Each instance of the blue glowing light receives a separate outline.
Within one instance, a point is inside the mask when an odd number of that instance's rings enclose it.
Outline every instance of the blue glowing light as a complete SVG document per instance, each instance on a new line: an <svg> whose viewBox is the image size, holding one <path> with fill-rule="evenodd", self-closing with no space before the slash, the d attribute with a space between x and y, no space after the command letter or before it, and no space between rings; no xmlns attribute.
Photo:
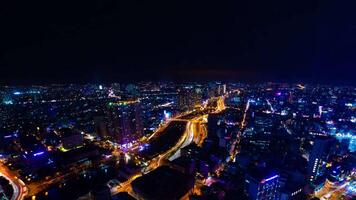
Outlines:
<svg viewBox="0 0 356 200"><path fill-rule="evenodd" d="M44 152L42 150L41 152L35 153L32 155L36 157L37 156L44 154Z"/></svg>
<svg viewBox="0 0 356 200"><path fill-rule="evenodd" d="M32 90L26 93L33 94L40 94L40 91L34 91Z"/></svg>
<svg viewBox="0 0 356 200"><path fill-rule="evenodd" d="M50 159L49 158L47 164L50 165L50 164L55 163Z"/></svg>
<svg viewBox="0 0 356 200"><path fill-rule="evenodd" d="M22 93L17 91L12 94L16 95L20 95Z"/></svg>
<svg viewBox="0 0 356 200"><path fill-rule="evenodd" d="M349 192L356 193L356 187L353 185L351 185L347 187L347 189Z"/></svg>
<svg viewBox="0 0 356 200"><path fill-rule="evenodd" d="M171 113L166 111L165 109L164 111L164 117L166 120L170 118L171 118L172 113L171 115Z"/></svg>
<svg viewBox="0 0 356 200"><path fill-rule="evenodd" d="M12 105L13 103L13 101L11 100L6 100L2 102L6 105Z"/></svg>
<svg viewBox="0 0 356 200"><path fill-rule="evenodd" d="M142 151L148 148L149 146L149 144L144 144L140 146L139 147L139 151Z"/></svg>
<svg viewBox="0 0 356 200"><path fill-rule="evenodd" d="M260 182L263 183L264 183L272 180L279 177L279 175L276 175L269 178L265 179L264 179Z"/></svg>
<svg viewBox="0 0 356 200"><path fill-rule="evenodd" d="M349 107L353 107L353 103L345 103L345 106Z"/></svg>
<svg viewBox="0 0 356 200"><path fill-rule="evenodd" d="M143 151L145 149L144 146L139 146L139 151Z"/></svg>

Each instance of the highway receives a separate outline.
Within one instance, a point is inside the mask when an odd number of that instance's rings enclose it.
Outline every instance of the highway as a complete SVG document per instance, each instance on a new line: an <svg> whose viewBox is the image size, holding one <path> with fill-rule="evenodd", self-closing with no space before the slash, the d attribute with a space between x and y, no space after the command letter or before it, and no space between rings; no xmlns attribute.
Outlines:
<svg viewBox="0 0 356 200"><path fill-rule="evenodd" d="M206 127L202 126L207 120L207 114L213 112L219 112L225 109L224 100L224 96L213 98L209 101L216 102L216 108L209 107L205 107L200 111L195 113L191 111L183 113L173 118L164 125L158 128L150 137L141 139L139 143L135 144L131 148L126 150L126 152L136 152L139 145L150 143L151 140L161 135L171 122L178 121L186 121L187 123L184 133L173 147L147 162L148 166L142 170L144 173L148 173L165 164L170 158L174 160L175 155L180 149L185 147L194 142L198 145L202 145L203 142L207 135ZM28 185L25 185L22 180L18 179L16 173L10 170L4 165L1 162L0 169L0 175L9 180L14 189L13 200L21 200L28 195L30 196L35 195L45 189L49 186L58 182L74 174L78 173L81 169L80 167L68 173L57 176L49 180L45 180L40 182L34 182ZM122 192L124 191L139 199L132 191L131 182L144 174L138 173L133 175L125 182L120 185L115 193ZM189 116L188 119L182 119L186 116Z"/></svg>
<svg viewBox="0 0 356 200"><path fill-rule="evenodd" d="M235 140L231 146L229 159L225 162L229 162L234 161L235 156L239 153L240 147L239 148L240 144L241 131L239 131L236 136ZM209 178L208 178L206 179L198 179L195 184L194 189L194 193L199 195L200 193L201 195L201 187L205 185L209 185L214 180ZM250 101L247 101L243 115L242 121L238 124L240 124L240 130L243 130L246 126L247 124L246 119L248 111L250 107ZM228 94L222 97L217 100L217 108L215 112L219 112L223 111L226 107L224 103L224 100L226 96L228 96ZM219 177L221 173L225 167L227 165L223 161L215 172ZM240 90L236 90L231 92L232 93L236 93L240 94L241 92Z"/></svg>
<svg viewBox="0 0 356 200"><path fill-rule="evenodd" d="M345 182L345 183L334 188L327 188L327 190L323 192L323 194L319 196L317 194L316 197L317 197L321 200L336 200L341 199L341 198L345 192L346 187L351 183L349 181Z"/></svg>
<svg viewBox="0 0 356 200"><path fill-rule="evenodd" d="M10 170L2 163L0 163L0 175L8 180L12 186L14 191L11 200L22 200L27 194L27 188L22 180L20 180L16 174Z"/></svg>
<svg viewBox="0 0 356 200"><path fill-rule="evenodd" d="M201 128L201 124L207 122L207 114L203 114L195 117L191 119L186 120L187 122L186 128L182 136L176 144L166 152L162 153L156 157L149 161L149 165L143 170L145 174L150 172L156 169L161 166L165 165L166 161L175 156L175 155L180 149L185 147L194 142L199 145L202 144L207 135L206 129ZM131 186L131 182L137 178L141 177L144 174L140 173L135 174L125 182L121 184L113 194L113 195L122 192L126 192L137 199L142 199L134 193ZM217 102L217 106L213 112L219 112L225 109L224 101L224 97L218 97L213 100ZM182 114L180 116L171 120L172 122L176 120L181 121ZM186 114L191 114L190 112Z"/></svg>
<svg viewBox="0 0 356 200"><path fill-rule="evenodd" d="M27 195L30 196L35 197L36 195L37 194L45 190L50 186L54 184L60 183L62 181L74 175L75 175L88 168L88 166L86 165L82 165L78 166L74 167L76 168L71 168L69 172L62 174L56 174L52 179L36 181L31 183L27 185L28 189L28 191Z"/></svg>

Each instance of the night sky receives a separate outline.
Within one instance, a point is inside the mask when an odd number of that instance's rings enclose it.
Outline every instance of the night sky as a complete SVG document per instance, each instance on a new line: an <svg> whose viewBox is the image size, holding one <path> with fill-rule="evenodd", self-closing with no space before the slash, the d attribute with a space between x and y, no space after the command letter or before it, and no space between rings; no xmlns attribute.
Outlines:
<svg viewBox="0 0 356 200"><path fill-rule="evenodd" d="M160 1L112 0L105 1L24 1L20 3L13 1L2 1L0 7L1 22L0 35L0 82L7 84L86 82L114 82L141 80L173 80L177 81L200 80L259 81L277 81L337 83L355 84L356 64L356 5L350 1L293 1L193 1Z"/></svg>

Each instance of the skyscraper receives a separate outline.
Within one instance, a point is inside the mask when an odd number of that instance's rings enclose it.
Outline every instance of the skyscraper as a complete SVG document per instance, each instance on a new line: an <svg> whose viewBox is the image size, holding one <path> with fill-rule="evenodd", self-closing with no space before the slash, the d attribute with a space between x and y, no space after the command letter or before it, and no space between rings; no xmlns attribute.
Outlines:
<svg viewBox="0 0 356 200"><path fill-rule="evenodd" d="M223 85L218 85L218 95L222 95L226 93L226 84L221 84Z"/></svg>
<svg viewBox="0 0 356 200"><path fill-rule="evenodd" d="M202 92L201 88L187 87L182 87L184 88L180 88L178 92L178 106L181 111L184 111L194 109L195 106L200 104L200 102L202 98Z"/></svg>
<svg viewBox="0 0 356 200"><path fill-rule="evenodd" d="M128 142L132 140L133 139L138 139L143 133L142 112L141 108L140 103L135 103L127 106L123 106L121 110L121 117L122 129L121 136L124 142Z"/></svg>
<svg viewBox="0 0 356 200"><path fill-rule="evenodd" d="M117 103L109 103L110 111L109 115L110 115L108 124L109 130L110 135L116 139L118 143L127 143L137 139L141 137L143 133L142 108L139 101L121 101Z"/></svg>
<svg viewBox="0 0 356 200"><path fill-rule="evenodd" d="M250 199L257 200L275 200L278 195L279 181L279 177L281 177L277 174L271 176L265 177L267 176L259 176L262 174L258 173L251 173L246 176L247 189Z"/></svg>
<svg viewBox="0 0 356 200"><path fill-rule="evenodd" d="M181 88L180 90L179 88L178 95L178 106L179 110L183 111L184 110L188 110L190 106L189 91L187 89L183 88Z"/></svg>
<svg viewBox="0 0 356 200"><path fill-rule="evenodd" d="M315 181L318 176L321 176L325 168L327 159L332 148L332 145L334 140L332 138L326 137L320 137L316 139L315 138L314 143L309 157L308 168L308 173L311 181Z"/></svg>

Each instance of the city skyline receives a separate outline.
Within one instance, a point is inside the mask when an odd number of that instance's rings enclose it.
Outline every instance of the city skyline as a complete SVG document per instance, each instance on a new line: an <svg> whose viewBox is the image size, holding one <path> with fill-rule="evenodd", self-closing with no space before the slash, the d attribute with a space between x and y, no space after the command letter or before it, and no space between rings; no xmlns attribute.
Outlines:
<svg viewBox="0 0 356 200"><path fill-rule="evenodd" d="M255 84L216 81L206 83L142 82L137 83L87 84L57 84L37 86L0 86L0 183L3 189L0 193L4 199L46 200L69 199L107 200L114 199L229 199L273 200L314 199L350 200L355 196L355 158L356 147L355 88L351 86L275 83L270 82Z"/></svg>
<svg viewBox="0 0 356 200"><path fill-rule="evenodd" d="M213 1L206 0L178 1L93 0L89 1L3 1L0 6L0 200L352 200L356 198L356 1L249 1L235 0Z"/></svg>

